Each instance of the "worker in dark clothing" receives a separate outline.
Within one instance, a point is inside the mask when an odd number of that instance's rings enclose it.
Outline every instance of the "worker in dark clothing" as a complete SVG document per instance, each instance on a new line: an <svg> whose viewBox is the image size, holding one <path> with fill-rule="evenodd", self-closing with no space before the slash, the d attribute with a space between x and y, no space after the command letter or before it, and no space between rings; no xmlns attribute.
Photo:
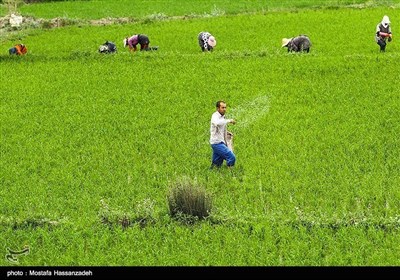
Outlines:
<svg viewBox="0 0 400 280"><path fill-rule="evenodd" d="M296 52L307 52L307 54L310 50L311 44L310 38L306 35L299 35L299 36L292 38L283 38L282 41L282 47L287 47L289 53L293 51Z"/></svg>

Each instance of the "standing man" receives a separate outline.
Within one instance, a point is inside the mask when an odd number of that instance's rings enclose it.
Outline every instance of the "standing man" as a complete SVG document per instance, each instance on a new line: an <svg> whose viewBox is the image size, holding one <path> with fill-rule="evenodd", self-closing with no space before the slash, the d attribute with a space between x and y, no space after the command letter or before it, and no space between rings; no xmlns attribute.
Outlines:
<svg viewBox="0 0 400 280"><path fill-rule="evenodd" d="M226 165L230 168L234 166L236 159L236 157L232 150L227 146L227 135L228 133L227 128L227 124L230 123L234 124L237 122L233 119L225 119L225 115L227 107L226 102L221 100L216 103L217 110L213 113L211 118L210 133L210 141L211 147L213 151L212 156L212 163L210 169L214 167L218 168L222 166L224 160L226 160Z"/></svg>
<svg viewBox="0 0 400 280"><path fill-rule="evenodd" d="M390 22L389 17L385 15L380 23L377 24L376 31L375 40L378 45L380 46L380 50L381 52L385 52L386 46L387 45L386 41L391 42L392 40L392 34L390 26Z"/></svg>

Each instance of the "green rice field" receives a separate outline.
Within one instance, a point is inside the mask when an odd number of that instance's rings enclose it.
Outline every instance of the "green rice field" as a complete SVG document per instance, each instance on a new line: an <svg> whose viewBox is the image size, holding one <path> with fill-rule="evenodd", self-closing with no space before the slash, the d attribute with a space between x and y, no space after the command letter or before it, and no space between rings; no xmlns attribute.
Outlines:
<svg viewBox="0 0 400 280"><path fill-rule="evenodd" d="M293 266L400 266L400 228L400 1L227 1L160 0L156 1L92 0L20 4L16 11L32 23L13 28L4 24L0 33L0 254L0 266L17 268L27 266L214 266L288 267ZM218 99L227 101L227 117L236 119L237 123L228 127L234 134L234 151L238 160L233 169L211 170L210 119ZM213 201L210 215L203 220L172 217L168 205L169 191L182 182L204 188ZM123 38L138 33L147 34L158 51L130 53L122 44ZM374 39L376 26L385 14L390 17L394 37L382 54ZM289 53L281 45L282 38L290 38L305 33L312 41L311 53ZM202 53L196 41L200 31L208 31L216 37L217 44L213 52ZM117 54L98 54L98 47L107 40L117 43ZM7 50L17 43L25 43L29 52L23 56L10 56ZM7 17L11 9L3 2L0 15ZM11 255L10 250L19 251L29 247L29 253ZM53 26L51 19L61 20L61 25ZM101 24L91 20L109 19Z"/></svg>

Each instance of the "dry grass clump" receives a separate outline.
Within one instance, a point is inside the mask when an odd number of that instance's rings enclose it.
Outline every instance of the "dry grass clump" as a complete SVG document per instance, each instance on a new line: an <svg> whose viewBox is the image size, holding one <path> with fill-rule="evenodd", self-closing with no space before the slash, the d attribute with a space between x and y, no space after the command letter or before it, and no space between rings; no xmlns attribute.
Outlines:
<svg viewBox="0 0 400 280"><path fill-rule="evenodd" d="M187 179L183 179L176 182L170 189L168 195L168 201L169 209L171 217L187 222L191 223L199 219L204 219L211 214L212 204L211 196L207 193L204 187L198 184Z"/></svg>

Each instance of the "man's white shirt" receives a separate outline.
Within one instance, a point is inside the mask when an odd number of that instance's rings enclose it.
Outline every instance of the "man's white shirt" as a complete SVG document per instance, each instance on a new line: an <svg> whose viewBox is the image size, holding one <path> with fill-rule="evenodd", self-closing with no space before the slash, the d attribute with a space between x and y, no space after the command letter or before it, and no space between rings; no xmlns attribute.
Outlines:
<svg viewBox="0 0 400 280"><path fill-rule="evenodd" d="M212 114L211 120L210 131L210 144L217 144L222 142L226 143L227 131L227 124L232 120L228 119L225 119L225 116L221 114L217 111Z"/></svg>

